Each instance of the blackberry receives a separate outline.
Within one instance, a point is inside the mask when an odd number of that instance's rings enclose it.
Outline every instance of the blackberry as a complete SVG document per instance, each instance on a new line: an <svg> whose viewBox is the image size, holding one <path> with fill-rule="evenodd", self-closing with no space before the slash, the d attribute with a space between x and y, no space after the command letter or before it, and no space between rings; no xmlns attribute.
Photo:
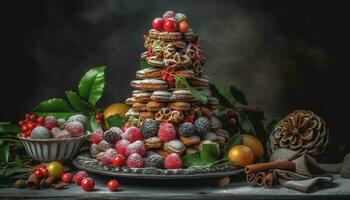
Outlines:
<svg viewBox="0 0 350 200"><path fill-rule="evenodd" d="M104 133L103 138L104 140L111 144L115 144L119 137L119 136L118 132L112 130L108 130Z"/></svg>
<svg viewBox="0 0 350 200"><path fill-rule="evenodd" d="M178 134L181 136L189 137L194 135L195 129L193 124L189 122L185 122L181 124L178 129Z"/></svg>
<svg viewBox="0 0 350 200"><path fill-rule="evenodd" d="M159 168L159 169L163 168L163 166L164 158L161 156L157 155L153 155L144 159L145 161L145 167L150 167Z"/></svg>
<svg viewBox="0 0 350 200"><path fill-rule="evenodd" d="M206 134L206 133L210 131L210 122L208 118L204 117L200 117L196 119L194 123L195 133L200 136L202 136Z"/></svg>
<svg viewBox="0 0 350 200"><path fill-rule="evenodd" d="M141 125L140 130L144 138L149 138L157 135L157 134L159 127L159 123L155 120L151 119L147 119L143 121Z"/></svg>

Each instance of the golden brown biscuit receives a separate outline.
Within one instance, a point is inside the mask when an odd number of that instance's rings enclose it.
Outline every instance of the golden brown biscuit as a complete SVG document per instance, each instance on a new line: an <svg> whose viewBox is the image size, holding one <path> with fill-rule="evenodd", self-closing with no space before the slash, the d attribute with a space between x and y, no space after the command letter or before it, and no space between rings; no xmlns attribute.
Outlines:
<svg viewBox="0 0 350 200"><path fill-rule="evenodd" d="M184 70L179 70L175 71L175 76L182 77L184 77L186 79L191 79L195 78L195 73L193 71L186 69L182 69Z"/></svg>
<svg viewBox="0 0 350 200"><path fill-rule="evenodd" d="M200 137L196 136L184 137L186 136L180 136L180 138L179 138L182 143L186 146L191 146L199 144L201 141Z"/></svg>
<svg viewBox="0 0 350 200"><path fill-rule="evenodd" d="M147 106L147 111L152 112L158 112L161 108L165 106L165 104L160 102L151 101L147 103L146 108Z"/></svg>
<svg viewBox="0 0 350 200"><path fill-rule="evenodd" d="M156 153L165 158L169 155L172 154L167 151L163 149L159 149L159 151L158 149Z"/></svg>
<svg viewBox="0 0 350 200"><path fill-rule="evenodd" d="M139 120L142 121L146 119L154 119L155 116L154 113L150 112L141 112L139 116Z"/></svg>
<svg viewBox="0 0 350 200"><path fill-rule="evenodd" d="M133 94L133 96L136 102L142 103L146 103L150 101L151 97L150 99L152 93L148 92L139 92L141 93Z"/></svg>
<svg viewBox="0 0 350 200"><path fill-rule="evenodd" d="M133 105L135 102L136 104L136 102L135 98L131 97L130 97L125 100L125 104L129 105Z"/></svg>
<svg viewBox="0 0 350 200"><path fill-rule="evenodd" d="M144 141L145 147L148 149L152 149L161 148L163 144L159 137L154 136L156 137L151 137L145 140Z"/></svg>
<svg viewBox="0 0 350 200"><path fill-rule="evenodd" d="M193 101L194 99L190 91L186 89L179 89L181 90L176 90L172 92L172 96L173 95L175 100L178 101L183 101L187 102L189 101Z"/></svg>
<svg viewBox="0 0 350 200"><path fill-rule="evenodd" d="M137 80L131 81L131 87L138 89L144 90L148 90L152 91L166 89L168 88L168 83L166 81L155 79L146 79L144 80Z"/></svg>
<svg viewBox="0 0 350 200"><path fill-rule="evenodd" d="M153 78L160 78L161 76L161 69L157 68L145 68L147 69L140 70L136 72L136 77L140 79Z"/></svg>
<svg viewBox="0 0 350 200"><path fill-rule="evenodd" d="M169 104L168 107L174 110L182 111L186 111L190 110L190 106L191 107L189 103L185 102L173 102Z"/></svg>
<svg viewBox="0 0 350 200"><path fill-rule="evenodd" d="M181 40L182 36L183 35L179 32L168 32L164 31L159 33L159 38L164 41L176 41Z"/></svg>
<svg viewBox="0 0 350 200"><path fill-rule="evenodd" d="M139 112L143 112L147 110L146 104L142 103L139 103L137 102L133 104L132 107L134 110L134 111Z"/></svg>

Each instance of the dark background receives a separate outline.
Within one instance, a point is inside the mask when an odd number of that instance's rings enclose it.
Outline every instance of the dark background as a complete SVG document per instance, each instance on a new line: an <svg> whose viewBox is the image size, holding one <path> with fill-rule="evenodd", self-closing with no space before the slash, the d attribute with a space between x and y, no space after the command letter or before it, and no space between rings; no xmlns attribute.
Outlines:
<svg viewBox="0 0 350 200"><path fill-rule="evenodd" d="M253 1L209 1L205 0L191 1L146 1L134 0L96 1L88 0L66 1L9 1L1 3L1 21L0 104L0 121L16 121L40 102L51 97L64 97L64 91L70 89L75 90L81 75L91 67L102 65L108 66L105 93L98 105L102 107L114 102L122 102L130 93L129 82L134 78L139 62L139 56L143 51L143 36L148 30L153 19L169 9L186 14L194 31L201 36L203 51L208 60L205 70L215 83L224 84L231 80L235 81L246 94L250 104L261 106L266 112L267 118L281 117L298 108L309 109L320 115L328 122L333 141L338 144L346 144L350 137L346 125L347 114L345 68L349 66L345 58L347 50L345 30L349 23L345 4L335 1L273 1L269 0Z"/></svg>

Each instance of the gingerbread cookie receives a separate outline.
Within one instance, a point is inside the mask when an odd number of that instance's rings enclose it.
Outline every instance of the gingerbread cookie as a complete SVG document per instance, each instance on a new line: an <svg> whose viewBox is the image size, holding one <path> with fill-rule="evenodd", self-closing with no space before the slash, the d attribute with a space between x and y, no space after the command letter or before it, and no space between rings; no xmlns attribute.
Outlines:
<svg viewBox="0 0 350 200"><path fill-rule="evenodd" d="M134 111L138 112L142 112L147 111L147 108L145 103L139 103L137 102L133 104L132 107Z"/></svg>
<svg viewBox="0 0 350 200"><path fill-rule="evenodd" d="M182 89L184 90L176 90L172 92L172 96L173 95L175 100L178 101L183 101L187 102L189 101L193 101L194 99L190 91L186 89Z"/></svg>
<svg viewBox="0 0 350 200"><path fill-rule="evenodd" d="M143 80L137 80L131 81L131 87L138 89L154 91L155 90L167 89L168 87L168 83L166 81L155 79L147 79Z"/></svg>
<svg viewBox="0 0 350 200"><path fill-rule="evenodd" d="M161 69L157 68L145 68L147 69L140 70L136 72L136 77L140 79L154 78L158 78L161 77Z"/></svg>
<svg viewBox="0 0 350 200"><path fill-rule="evenodd" d="M165 104L160 102L151 101L147 103L147 111L152 112L158 112L161 108L165 106Z"/></svg>
<svg viewBox="0 0 350 200"><path fill-rule="evenodd" d="M178 70L174 72L175 76L182 77L184 77L186 79L194 79L195 77L195 75L193 71L186 69L182 70Z"/></svg>
<svg viewBox="0 0 350 200"><path fill-rule="evenodd" d="M143 91L143 92L138 93L133 95L133 98L135 98L135 101L141 103L148 103L146 102L150 101L151 97L150 99L152 93Z"/></svg>
<svg viewBox="0 0 350 200"><path fill-rule="evenodd" d="M159 33L159 38L164 41L177 41L181 40L182 36L180 32L168 32L164 31Z"/></svg>
<svg viewBox="0 0 350 200"><path fill-rule="evenodd" d="M151 96L151 98L150 96L151 100L158 102L168 102L172 100L172 98L171 100L172 94L170 92L166 91L154 91Z"/></svg>
<svg viewBox="0 0 350 200"><path fill-rule="evenodd" d="M171 109L181 111L186 111L190 110L190 106L191 107L189 103L185 102L173 102L171 103L167 106Z"/></svg>
<svg viewBox="0 0 350 200"><path fill-rule="evenodd" d="M163 144L160 138L156 136L155 137L151 137L145 140L144 143L146 148L149 149L154 149L161 148Z"/></svg>

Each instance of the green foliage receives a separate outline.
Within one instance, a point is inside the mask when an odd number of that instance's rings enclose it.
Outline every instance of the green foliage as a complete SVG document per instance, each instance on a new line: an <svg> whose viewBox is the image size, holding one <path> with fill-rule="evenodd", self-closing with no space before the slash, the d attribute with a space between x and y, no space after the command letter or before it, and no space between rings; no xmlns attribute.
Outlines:
<svg viewBox="0 0 350 200"><path fill-rule="evenodd" d="M93 105L95 105L97 101L101 98L103 93L105 82L105 66L101 66L99 67L93 68L84 74L79 83L78 90L79 88L79 95L85 100Z"/></svg>
<svg viewBox="0 0 350 200"><path fill-rule="evenodd" d="M187 167L194 166L207 166L211 164L211 162L208 162L203 159L202 158L200 153L198 151L197 153L193 153L184 155L182 158L183 165Z"/></svg>
<svg viewBox="0 0 350 200"><path fill-rule="evenodd" d="M107 118L105 118L106 123L108 128L115 127L122 127L125 123L125 121L118 115L113 115Z"/></svg>
<svg viewBox="0 0 350 200"><path fill-rule="evenodd" d="M187 81L184 77L180 77L174 76L175 78L175 87L178 88L186 87L191 93L195 100L199 101L204 104L207 102L207 97L205 96L197 90L195 88L191 87Z"/></svg>
<svg viewBox="0 0 350 200"><path fill-rule="evenodd" d="M140 68L141 70L149 68L153 67L146 62L148 61L142 60L141 60L140 63Z"/></svg>
<svg viewBox="0 0 350 200"><path fill-rule="evenodd" d="M209 143L207 144L202 144L202 148L200 153L201 157L204 161L212 163L218 160L220 155L220 149L217 143Z"/></svg>
<svg viewBox="0 0 350 200"><path fill-rule="evenodd" d="M95 112L97 109L91 104L82 99L76 92L72 91L66 91L66 97L68 101L70 106L76 111L81 112Z"/></svg>

